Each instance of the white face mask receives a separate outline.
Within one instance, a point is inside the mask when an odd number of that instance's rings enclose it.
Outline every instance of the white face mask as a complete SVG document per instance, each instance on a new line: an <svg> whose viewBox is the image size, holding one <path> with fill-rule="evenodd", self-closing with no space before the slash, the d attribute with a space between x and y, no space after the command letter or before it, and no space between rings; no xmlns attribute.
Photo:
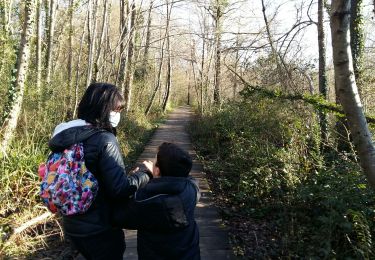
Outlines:
<svg viewBox="0 0 375 260"><path fill-rule="evenodd" d="M111 111L110 114L109 121L112 127L117 127L118 123L119 125L120 119L120 112Z"/></svg>

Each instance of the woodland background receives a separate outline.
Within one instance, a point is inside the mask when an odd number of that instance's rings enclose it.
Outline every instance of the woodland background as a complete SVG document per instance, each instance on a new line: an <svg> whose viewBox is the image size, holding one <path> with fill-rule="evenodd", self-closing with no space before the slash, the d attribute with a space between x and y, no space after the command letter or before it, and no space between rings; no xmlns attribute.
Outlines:
<svg viewBox="0 0 375 260"><path fill-rule="evenodd" d="M39 201L37 167L48 155L47 143L55 124L76 118L77 103L90 82L108 82L119 86L126 100L126 107L119 129L119 139L129 169L155 128L169 110L178 105L189 104L195 108L197 117L189 129L200 158L204 163L225 222L230 229L232 246L236 254L248 258L343 258L374 259L375 210L373 186L375 182L375 152L370 130L374 134L375 110L375 76L373 72L375 48L374 21L375 0L293 0L287 1L249 0L28 0L0 0L0 104L1 126L0 195L0 256L6 258L39 258L43 255L61 257L72 255L63 237L58 218L49 216L41 223L22 229L24 223L46 213Z"/></svg>

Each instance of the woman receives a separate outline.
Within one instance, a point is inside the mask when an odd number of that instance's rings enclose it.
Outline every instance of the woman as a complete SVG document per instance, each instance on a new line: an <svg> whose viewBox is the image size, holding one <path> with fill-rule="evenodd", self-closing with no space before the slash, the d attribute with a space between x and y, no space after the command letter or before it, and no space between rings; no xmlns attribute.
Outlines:
<svg viewBox="0 0 375 260"><path fill-rule="evenodd" d="M63 216L63 225L65 234L71 241L76 249L87 259L123 259L123 254L125 250L125 241L122 229L112 227L110 219L115 203L126 203L127 199L140 187L145 185L153 175L147 171L138 171L130 176L126 175L125 168L118 142L115 136L116 132L115 128L120 120L120 112L124 106L124 100L117 88L113 85L105 83L96 83L89 86L81 99L78 109L78 119L57 126L49 143L50 149L54 152L61 151L75 143L83 142L85 163L87 167L94 175L98 181L99 187L98 194L89 209L84 214L69 216Z"/></svg>

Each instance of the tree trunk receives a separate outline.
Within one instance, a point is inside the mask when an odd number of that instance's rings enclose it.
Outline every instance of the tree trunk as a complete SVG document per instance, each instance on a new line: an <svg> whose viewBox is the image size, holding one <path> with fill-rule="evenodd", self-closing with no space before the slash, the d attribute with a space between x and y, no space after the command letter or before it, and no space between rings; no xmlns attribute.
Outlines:
<svg viewBox="0 0 375 260"><path fill-rule="evenodd" d="M235 56L235 64L234 69L237 74L238 65L239 61L239 46L240 48L239 39L239 34L237 34L236 41L236 48L237 48ZM238 91L238 80L236 75L234 76L233 89L233 100L236 100L236 96Z"/></svg>
<svg viewBox="0 0 375 260"><path fill-rule="evenodd" d="M17 68L15 81L12 81L11 85L8 91L8 102L4 110L3 116L4 120L2 126L2 132L3 132L1 148L5 156L9 144L11 140L14 135L17 125L18 119L20 115L23 101L23 97L25 89L25 82L28 70L30 51L30 43L31 37L33 33L33 20L35 8L34 7L34 0L25 0L25 13L24 20L23 29L21 37L20 47L18 52L16 68Z"/></svg>
<svg viewBox="0 0 375 260"><path fill-rule="evenodd" d="M290 85L292 85L293 80L292 82L290 71L288 69L284 59L280 54L277 49L277 46L275 46L274 40L272 36L269 23L266 14L266 10L264 2L264 0L261 0L262 5L262 9L263 19L265 23L268 40L271 48L271 56L274 62L276 63L278 76L281 84L285 92L287 90Z"/></svg>
<svg viewBox="0 0 375 260"><path fill-rule="evenodd" d="M81 59L82 55L83 44L85 36L85 27L83 27L83 29L80 41L80 47L77 60L76 67L75 89L74 103L73 114L73 118L77 117L76 116L78 105L78 99L79 101L78 94L80 78L81 73L80 72ZM86 21L87 23L89 13L87 12L84 23L82 24L86 24Z"/></svg>
<svg viewBox="0 0 375 260"><path fill-rule="evenodd" d="M156 95L160 87L161 75L162 68L164 56L164 49L165 37L164 39L161 48L161 55L160 60L157 77L157 81L155 85L155 87L153 91L149 102L147 106L145 111L145 115L149 115L148 114L150 111Z"/></svg>
<svg viewBox="0 0 375 260"><path fill-rule="evenodd" d="M375 187L375 149L363 110L355 79L350 43L350 0L332 0L331 28L333 53L333 58L335 74L336 92L337 92L347 118L350 132L352 136L355 148L360 160L360 164L364 173L365 173L370 184Z"/></svg>
<svg viewBox="0 0 375 260"><path fill-rule="evenodd" d="M206 37L207 27L206 18L204 17L203 23L202 44L201 62L200 75L200 102L201 106L200 107L200 112L202 116L203 114L203 106L204 108L203 97L204 79L204 71L205 65L204 67L205 61L206 43Z"/></svg>
<svg viewBox="0 0 375 260"><path fill-rule="evenodd" d="M97 12L98 0L89 0L88 5L88 36L88 52L89 50L88 58L87 75L86 82L86 86L88 86L91 84L92 80L93 65L95 53L96 44L97 22L96 16Z"/></svg>
<svg viewBox="0 0 375 260"><path fill-rule="evenodd" d="M320 96L321 94L326 101L327 98L327 88L326 65L326 49L325 42L324 19L324 0L318 0L318 39L319 61L319 90ZM320 133L321 138L320 143L320 150L323 151L328 141L327 138L327 127L328 123L327 120L327 116L324 111L319 111Z"/></svg>
<svg viewBox="0 0 375 260"><path fill-rule="evenodd" d="M120 58L118 75L115 83L122 87L121 88L122 94L124 90L123 88L124 84L125 72L126 58L125 54L126 42L125 43L127 33L128 33L127 23L128 9L128 1L122 0L120 0L120 54Z"/></svg>
<svg viewBox="0 0 375 260"><path fill-rule="evenodd" d="M148 73L148 68L149 50L150 46L151 34L152 16L151 16L153 5L153 0L151 0L150 3L148 13L147 27L146 32L146 36L144 53L142 63L141 80L144 80L146 76Z"/></svg>
<svg viewBox="0 0 375 260"><path fill-rule="evenodd" d="M37 3L36 24L37 35L36 52L36 74L37 72L36 79L36 85L37 91L39 94L41 90L42 76L42 28L42 17L41 12L42 6L41 1L43 0L38 0Z"/></svg>
<svg viewBox="0 0 375 260"><path fill-rule="evenodd" d="M52 68L52 63L54 39L55 18L56 5L56 1L54 0L50 0L49 5L48 12L49 10L48 19L48 29L47 33L48 37L47 39L48 43L47 42L46 63L46 76L45 80L46 82L46 86L50 85L51 80Z"/></svg>
<svg viewBox="0 0 375 260"><path fill-rule="evenodd" d="M13 3L13 0L2 0L0 3L0 8L1 16L3 31L5 35L9 35L11 32L10 26L11 22L11 11Z"/></svg>
<svg viewBox="0 0 375 260"><path fill-rule="evenodd" d="M69 8L68 12L69 18L69 22L68 43L68 57L67 66L68 80L67 84L68 94L68 104L67 115L66 115L68 119L71 119L73 115L73 98L71 94L72 93L73 93L73 63L73 17L74 7L74 0L69 0Z"/></svg>
<svg viewBox="0 0 375 260"><path fill-rule="evenodd" d="M172 71L171 66L171 52L170 43L170 39L169 26L168 28L167 37L166 42L167 40L167 47L168 57L167 62L166 81L166 90L162 106L163 112L165 112L167 107L168 100L169 100L171 85L171 75Z"/></svg>
<svg viewBox="0 0 375 260"><path fill-rule="evenodd" d="M221 37L222 17L223 15L221 6L219 2L219 0L215 0L215 15L214 19L215 25L215 78L214 93L213 100L214 98L214 103L219 104L221 99L220 94L221 69Z"/></svg>
<svg viewBox="0 0 375 260"><path fill-rule="evenodd" d="M363 71L362 67L363 65L364 41L365 41L364 36L364 18L362 14L362 0L351 0L351 4L350 27L350 43L352 52L354 72L359 93L362 98L361 92L363 83L362 73Z"/></svg>
<svg viewBox="0 0 375 260"><path fill-rule="evenodd" d="M111 76L113 65L111 62L108 62L108 59L112 59L113 54L112 56L111 45L110 28L111 18L112 6L111 2L110 2L107 8L108 10L107 15L107 19L105 27L105 31L104 44L105 46L103 52L103 57L102 62L103 60L101 67L102 67L101 80L105 82L105 81L109 81L109 77Z"/></svg>
<svg viewBox="0 0 375 260"><path fill-rule="evenodd" d="M128 112L130 108L131 100L132 89L133 73L133 67L134 45L135 23L136 10L135 6L135 2L133 1L131 5L131 15L129 33L129 44L127 54L127 61L125 74L124 89L125 107L125 111Z"/></svg>
<svg viewBox="0 0 375 260"><path fill-rule="evenodd" d="M104 3L102 19L101 29L98 43L96 56L94 64L94 69L93 67L94 72L93 77L93 82L97 82L98 81L99 73L99 66L98 64L101 57L103 46L104 38L106 33L107 19L107 1L104 1Z"/></svg>
<svg viewBox="0 0 375 260"><path fill-rule="evenodd" d="M190 76L187 70L186 71L186 77L188 80L188 87L187 91L188 89L187 101L187 105L190 105L190 93L191 83Z"/></svg>
<svg viewBox="0 0 375 260"><path fill-rule="evenodd" d="M169 9L168 1L167 4L167 12L166 27L164 37L162 43L161 50L161 54L158 72L157 79L157 81L150 100L147 106L145 112L145 114L146 116L149 112L151 108L158 90L159 90L160 87L161 75L162 68L164 56L164 47L167 36L169 30L170 18L171 16L172 4Z"/></svg>
<svg viewBox="0 0 375 260"><path fill-rule="evenodd" d="M0 27L1 25L0 34L0 73L2 73L2 71L7 60L7 52L6 50L10 47L9 44L9 40L11 39L10 20L10 16L12 4L12 1L6 0L1 0L0 3Z"/></svg>

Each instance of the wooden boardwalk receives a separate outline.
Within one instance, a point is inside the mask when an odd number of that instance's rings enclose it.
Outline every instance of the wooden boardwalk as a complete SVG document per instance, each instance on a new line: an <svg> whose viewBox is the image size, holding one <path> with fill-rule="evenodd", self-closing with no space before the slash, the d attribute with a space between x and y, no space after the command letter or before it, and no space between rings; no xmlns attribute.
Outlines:
<svg viewBox="0 0 375 260"><path fill-rule="evenodd" d="M196 154L193 148L188 134L185 129L191 118L192 113L189 107L179 107L171 113L165 123L158 128L154 134L151 140L137 161L141 162L144 160L150 160L154 161L158 146L163 142L173 142L189 152L193 156L194 160L193 167L191 173L192 176L198 179L201 192L201 198L196 208L195 215L198 225L200 233L200 247L202 260L211 260L236 259L233 254L228 242L228 237L225 229L214 205L209 188L202 165L196 159ZM126 242L127 248L123 259L133 260L138 259L136 247L136 231L126 230Z"/></svg>

